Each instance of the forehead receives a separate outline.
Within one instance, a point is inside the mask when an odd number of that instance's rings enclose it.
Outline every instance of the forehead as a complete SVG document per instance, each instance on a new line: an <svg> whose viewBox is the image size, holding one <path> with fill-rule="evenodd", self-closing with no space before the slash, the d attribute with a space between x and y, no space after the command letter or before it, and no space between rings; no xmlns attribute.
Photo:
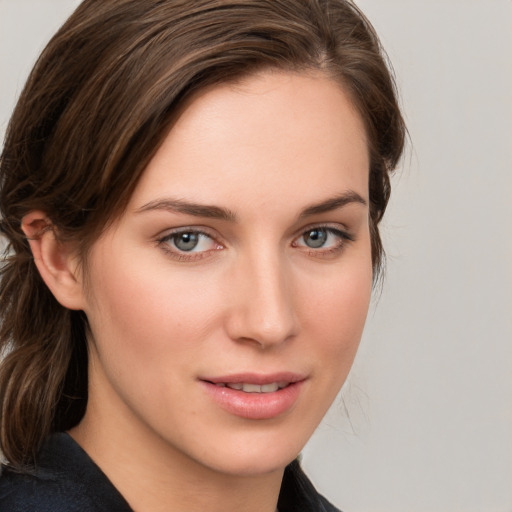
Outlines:
<svg viewBox="0 0 512 512"><path fill-rule="evenodd" d="M234 196L249 199L260 193L267 196L268 202L275 201L274 192L297 201L315 201L314 190L320 195L331 194L347 188L354 189L367 200L369 158L364 125L351 101L337 82L321 74L266 71L234 83L222 84L208 89L197 95L185 106L156 154L146 169L135 191L131 203L135 207L155 199L155 194L170 194L175 197L186 198L193 192L195 200L212 202L212 198L222 201L232 200Z"/></svg>

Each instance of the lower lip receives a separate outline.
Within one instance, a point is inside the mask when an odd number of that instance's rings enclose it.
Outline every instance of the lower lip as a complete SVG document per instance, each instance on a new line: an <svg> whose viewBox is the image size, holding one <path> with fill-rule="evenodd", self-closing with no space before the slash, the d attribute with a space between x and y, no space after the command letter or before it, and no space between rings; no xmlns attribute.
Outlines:
<svg viewBox="0 0 512 512"><path fill-rule="evenodd" d="M219 406L231 414L247 419L258 420L275 418L291 409L298 399L304 381L297 382L289 384L287 387L274 392L264 393L248 393L226 387L216 385L205 381L201 381L208 393Z"/></svg>

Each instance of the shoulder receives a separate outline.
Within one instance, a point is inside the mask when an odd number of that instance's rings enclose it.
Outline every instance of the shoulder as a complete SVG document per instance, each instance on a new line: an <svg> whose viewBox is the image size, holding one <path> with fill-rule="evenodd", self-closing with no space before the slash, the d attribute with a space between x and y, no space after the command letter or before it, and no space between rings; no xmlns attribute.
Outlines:
<svg viewBox="0 0 512 512"><path fill-rule="evenodd" d="M296 460L286 468L279 498L278 507L279 512L342 512L333 505L326 499L318 493L311 482L304 473L298 461Z"/></svg>
<svg viewBox="0 0 512 512"><path fill-rule="evenodd" d="M56 475L49 474L44 471L36 471L32 473L18 473L8 467L3 466L0 478L0 510L12 512L66 512L91 511L95 510L90 502L83 488L64 478L60 478Z"/></svg>
<svg viewBox="0 0 512 512"><path fill-rule="evenodd" d="M39 453L36 467L32 471L19 472L8 466L2 466L0 477L0 511L19 512L131 512L130 507L106 477L82 449L66 434L52 434Z"/></svg>
<svg viewBox="0 0 512 512"><path fill-rule="evenodd" d="M322 508L318 510L324 512L341 512L341 511L327 500L327 499L320 495L318 495L319 502Z"/></svg>

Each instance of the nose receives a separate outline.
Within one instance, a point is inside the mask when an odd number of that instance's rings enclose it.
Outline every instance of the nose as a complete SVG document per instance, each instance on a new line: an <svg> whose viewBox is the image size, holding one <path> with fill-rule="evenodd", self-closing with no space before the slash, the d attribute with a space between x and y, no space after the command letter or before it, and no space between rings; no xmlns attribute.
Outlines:
<svg viewBox="0 0 512 512"><path fill-rule="evenodd" d="M231 339L238 341L251 342L262 348L267 348L278 345L292 338L297 334L299 325L293 298L293 285L290 271L284 258L269 251L263 254L260 247L259 254L252 258L247 258L238 264L230 277L231 284L229 288L231 296L229 300L230 308L228 313L226 330Z"/></svg>

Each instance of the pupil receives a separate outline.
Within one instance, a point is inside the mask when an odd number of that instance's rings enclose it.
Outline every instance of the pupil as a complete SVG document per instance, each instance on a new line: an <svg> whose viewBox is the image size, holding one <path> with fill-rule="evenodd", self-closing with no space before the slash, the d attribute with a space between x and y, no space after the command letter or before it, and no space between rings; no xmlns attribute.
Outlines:
<svg viewBox="0 0 512 512"><path fill-rule="evenodd" d="M174 242L177 248L183 251L190 251L197 246L199 237L196 233L180 233L176 238Z"/></svg>
<svg viewBox="0 0 512 512"><path fill-rule="evenodd" d="M314 229L309 232L305 237L305 241L308 246L312 248L317 248L322 247L325 243L327 238L327 234L326 230L322 229Z"/></svg>

